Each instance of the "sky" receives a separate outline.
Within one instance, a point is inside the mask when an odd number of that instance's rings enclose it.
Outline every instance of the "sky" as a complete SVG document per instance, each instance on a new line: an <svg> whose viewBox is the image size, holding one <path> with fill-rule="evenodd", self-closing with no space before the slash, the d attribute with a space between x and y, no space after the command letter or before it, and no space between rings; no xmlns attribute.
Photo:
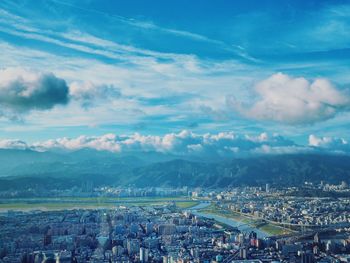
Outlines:
<svg viewBox="0 0 350 263"><path fill-rule="evenodd" d="M350 125L350 1L331 1L311 0L307 1L265 0L228 1L184 0L175 1L37 0L1 0L0 8L0 148L18 144L47 146L60 144L67 148L68 141L95 148L103 140L118 142L110 150L120 150L120 135L138 144L151 140L153 147L167 148L167 138L197 138L186 145L200 145L212 138L230 137L235 143L225 141L220 147L228 147L236 153L242 142L263 138L266 143L258 146L309 147L324 147L337 151L347 151ZM281 144L274 144L281 139Z"/></svg>

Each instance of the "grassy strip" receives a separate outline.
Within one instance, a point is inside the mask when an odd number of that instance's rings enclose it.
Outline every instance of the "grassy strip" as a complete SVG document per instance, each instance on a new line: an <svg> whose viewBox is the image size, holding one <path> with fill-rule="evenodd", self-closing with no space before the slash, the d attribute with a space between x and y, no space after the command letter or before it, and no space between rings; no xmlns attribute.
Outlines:
<svg viewBox="0 0 350 263"><path fill-rule="evenodd" d="M25 211L32 210L55 210L76 209L85 209L106 208L112 208L116 206L114 204L106 203L95 203L91 204L83 203L9 203L7 204L0 204L0 210L27 210Z"/></svg>
<svg viewBox="0 0 350 263"><path fill-rule="evenodd" d="M124 202L145 201L143 202L151 201L149 202L156 201L178 201L176 200L183 201L191 201L191 198L190 198L186 196L168 197L76 197L72 196L74 197L53 197L31 198L7 198L9 199L2 198L0 199L0 203L19 202L31 202L56 201L60 202L61 201L67 202L71 201L80 202Z"/></svg>
<svg viewBox="0 0 350 263"><path fill-rule="evenodd" d="M291 231L285 228L274 225L270 223L267 224L263 226L259 227L259 229L268 233L272 235L280 235L287 234L291 233Z"/></svg>
<svg viewBox="0 0 350 263"><path fill-rule="evenodd" d="M84 209L107 208L111 209L121 204L128 206L145 206L164 205L173 200L173 199L164 198L160 199L154 199L136 198L134 199L128 199L128 201L124 203L120 202L110 202L110 200L90 199L81 199L73 201L71 200L53 200L44 199L40 200L26 199L21 199L21 201L11 200L10 202L6 202L0 203L0 210L37 210L35 209L44 210L53 210L76 209ZM175 201L176 206L184 209L192 207L199 203L195 201Z"/></svg>
<svg viewBox="0 0 350 263"><path fill-rule="evenodd" d="M199 202L191 201L189 202L175 202L177 207L180 208L185 209L193 207L199 204Z"/></svg>
<svg viewBox="0 0 350 263"><path fill-rule="evenodd" d="M119 204L118 203L102 202L96 202L90 201L92 202L61 202L63 203L55 202L22 202L0 203L0 210L21 210L25 211L34 210L48 210L52 211L56 210L75 209L99 209L103 208L110 209L116 208ZM169 202L161 201L157 201L157 200L153 202L149 201L138 201L125 203L124 205L129 206L150 206L161 205L165 205ZM185 208L195 205L193 202L179 202L176 204Z"/></svg>

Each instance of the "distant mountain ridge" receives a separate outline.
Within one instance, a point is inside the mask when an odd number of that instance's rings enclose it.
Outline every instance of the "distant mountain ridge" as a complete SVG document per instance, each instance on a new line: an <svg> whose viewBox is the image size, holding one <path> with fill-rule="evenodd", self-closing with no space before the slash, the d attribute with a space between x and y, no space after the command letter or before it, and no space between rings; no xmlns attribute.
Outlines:
<svg viewBox="0 0 350 263"><path fill-rule="evenodd" d="M242 158L235 158L210 161L181 156L173 156L154 152L119 154L85 149L73 152L60 153L52 152L38 152L30 150L7 150L1 149L0 154L0 190L33 188L60 189L70 188L74 186L80 187L86 181L92 182L94 186L107 185L133 185L138 187L157 186L180 187L184 186L213 188L220 187L247 185L262 185L266 183L284 185L299 185L305 181L318 182L322 180L334 183L350 180L350 157L343 155L292 154L288 155L265 155Z"/></svg>

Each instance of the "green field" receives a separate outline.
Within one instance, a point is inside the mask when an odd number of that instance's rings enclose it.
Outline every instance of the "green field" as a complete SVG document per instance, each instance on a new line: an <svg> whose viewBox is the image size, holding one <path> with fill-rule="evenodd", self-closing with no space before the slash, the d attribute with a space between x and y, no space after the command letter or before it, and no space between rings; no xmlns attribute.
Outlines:
<svg viewBox="0 0 350 263"><path fill-rule="evenodd" d="M180 208L185 209L193 207L199 204L199 202L191 201L187 202L175 202L177 207Z"/></svg>
<svg viewBox="0 0 350 263"><path fill-rule="evenodd" d="M116 203L122 202L134 202L135 200L144 202L163 201L191 201L192 199L186 196L168 197L77 197L73 196L71 197L45 197L23 198L0 198L0 203L5 202L13 202L13 201L17 202L22 200L26 202L58 201L61 202L71 201L76 202L118 202Z"/></svg>
<svg viewBox="0 0 350 263"><path fill-rule="evenodd" d="M112 209L120 205L131 206L147 206L164 205L172 201L174 201L177 207L181 209L189 208L198 204L198 202L192 201L186 197L177 197L173 198L167 197L162 198L162 197L153 198L147 197L123 198L97 197L65 197L63 198L29 198L7 199L0 199L0 210L4 211L9 210L21 210L25 211L32 210L53 210L76 209Z"/></svg>
<svg viewBox="0 0 350 263"><path fill-rule="evenodd" d="M58 202L52 203L48 202L40 203L41 202L36 203L14 202L12 203L4 203L0 204L0 210L54 210L76 209L85 209L106 208L111 208L115 207L115 205L108 203L90 203L92 204L84 203L56 203Z"/></svg>
<svg viewBox="0 0 350 263"><path fill-rule="evenodd" d="M259 229L268 233L272 235L277 235L290 234L291 232L290 230L285 228L274 225L269 223L263 226L259 227Z"/></svg>

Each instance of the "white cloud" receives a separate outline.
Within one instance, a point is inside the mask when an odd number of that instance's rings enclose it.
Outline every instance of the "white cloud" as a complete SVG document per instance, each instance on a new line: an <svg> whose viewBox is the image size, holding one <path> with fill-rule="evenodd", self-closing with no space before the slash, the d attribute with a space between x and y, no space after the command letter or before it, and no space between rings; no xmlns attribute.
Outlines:
<svg viewBox="0 0 350 263"><path fill-rule="evenodd" d="M265 134L255 136L243 136L235 135L231 132L226 132L215 134L196 134L185 130L178 133L170 133L163 136L142 135L138 133L131 135L124 135L118 136L114 134L108 134L101 136L82 136L75 138L62 138L34 143L31 147L35 149L44 150L56 149L77 150L85 148L115 152L143 152L152 151L180 155L217 156L221 156L230 157L237 156L237 154L244 155L252 153L261 153L260 149L266 147L271 147L270 153L282 153L283 148L291 147L289 153L294 149L299 150L296 148L291 148L296 145L291 141L277 135L269 136ZM264 138L262 142L256 138ZM280 149L275 151L274 148Z"/></svg>
<svg viewBox="0 0 350 263"><path fill-rule="evenodd" d="M316 79L311 82L303 78L293 78L287 75L278 72L267 79L256 84L255 89L258 99L250 105L246 105L239 102L234 98L228 98L229 105L244 116L254 119L266 121L274 121L289 124L309 124L333 118L339 112L349 110L350 104L350 96L346 94L338 89L326 79Z"/></svg>
<svg viewBox="0 0 350 263"><path fill-rule="evenodd" d="M299 146L295 145L291 146L276 146L276 147L269 145L263 144L263 145L257 148L252 150L252 153L259 154L287 154L306 153L314 153L315 151L309 147L303 146Z"/></svg>
<svg viewBox="0 0 350 263"><path fill-rule="evenodd" d="M345 139L341 138L309 136L309 141L308 145L299 145L277 134L272 135L265 133L254 135L239 135L232 132L223 132L215 134L197 134L187 130L184 130L178 133L169 133L162 136L152 135L144 135L137 133L130 135L117 135L111 133L100 136L81 136L74 138L68 138L66 137L37 142L29 144L21 140L5 139L0 139L0 149L9 149L45 151L57 150L74 151L84 149L91 149L99 151L107 151L118 154L125 153L155 152L175 155L180 156L191 156L211 158L219 158L226 157L230 158L239 157L248 157L253 155L278 154L318 154L322 153L331 154L350 154L350 145Z"/></svg>
<svg viewBox="0 0 350 263"><path fill-rule="evenodd" d="M11 116L33 110L45 110L53 108L55 105L68 103L68 87L65 80L58 78L51 73L38 73L33 71L29 71L21 68L8 68L0 70L0 110L4 116Z"/></svg>
<svg viewBox="0 0 350 263"><path fill-rule="evenodd" d="M73 99L80 101L82 106L85 108L92 106L100 100L110 100L118 98L121 96L119 89L112 85L100 84L102 85L97 85L90 81L86 81L84 82L72 82L69 87L70 95Z"/></svg>
<svg viewBox="0 0 350 263"><path fill-rule="evenodd" d="M35 143L31 146L35 149L42 150L56 149L77 150L87 148L94 149L99 151L103 151L118 152L121 150L120 146L116 140L116 135L112 134L107 134L102 136L80 136L76 138L72 139L66 138L66 137L53 140L50 140L42 142Z"/></svg>
<svg viewBox="0 0 350 263"><path fill-rule="evenodd" d="M20 140L16 140L2 139L4 140L0 140L0 149L10 149L25 150L29 148L26 142Z"/></svg>
<svg viewBox="0 0 350 263"><path fill-rule="evenodd" d="M350 152L350 146L347 140L343 139L344 138L328 137L318 137L315 135L311 134L309 137L309 146L310 146L323 149L331 150L335 151Z"/></svg>

